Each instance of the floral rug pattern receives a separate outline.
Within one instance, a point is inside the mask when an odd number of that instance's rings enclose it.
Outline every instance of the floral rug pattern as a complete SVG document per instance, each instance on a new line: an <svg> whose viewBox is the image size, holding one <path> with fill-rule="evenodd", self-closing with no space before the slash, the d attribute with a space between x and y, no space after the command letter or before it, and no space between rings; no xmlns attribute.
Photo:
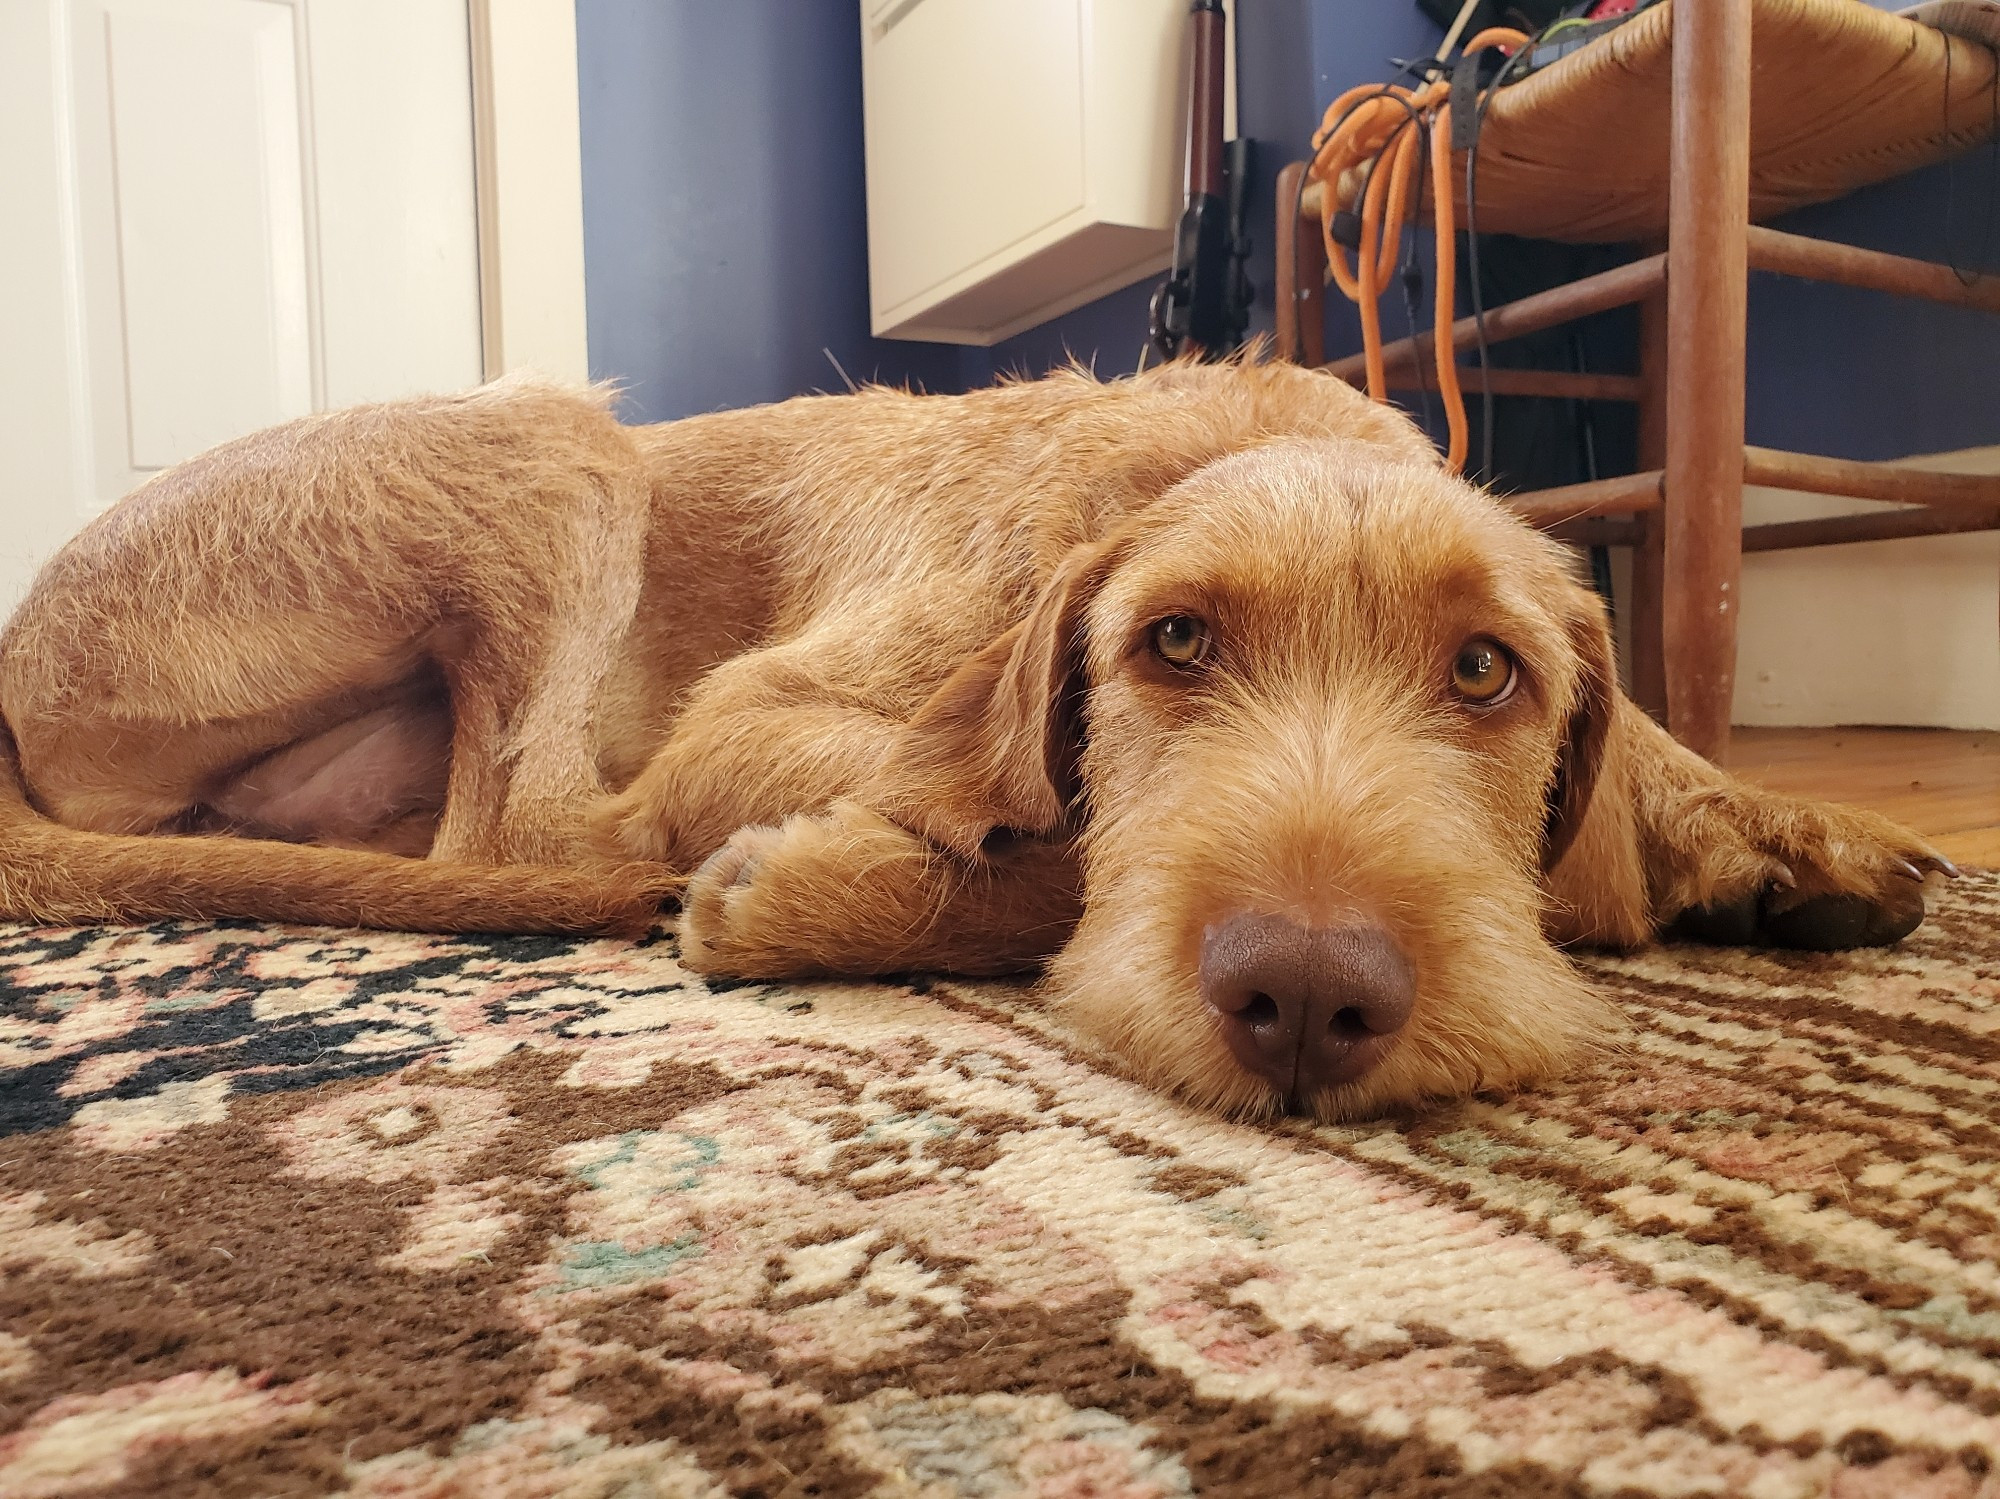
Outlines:
<svg viewBox="0 0 2000 1499"><path fill-rule="evenodd" d="M1092 1067L1020 986L947 982L707 986L676 966L674 944L406 936L219 925L0 930L0 1495L819 1496L1522 1495L1987 1496L2000 1484L2000 876L1971 875L1939 896L1931 921L1896 950L1833 957L1679 948L1582 960L1634 1018L1630 1047L1560 1086L1352 1128L1231 1125Z"/></svg>

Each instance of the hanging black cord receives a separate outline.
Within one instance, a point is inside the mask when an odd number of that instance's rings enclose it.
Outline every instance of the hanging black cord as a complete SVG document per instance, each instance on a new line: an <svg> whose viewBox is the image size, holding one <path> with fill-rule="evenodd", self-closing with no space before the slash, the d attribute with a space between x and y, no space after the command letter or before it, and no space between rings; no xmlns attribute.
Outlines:
<svg viewBox="0 0 2000 1499"><path fill-rule="evenodd" d="M1419 253L1420 237L1416 214L1412 214L1406 229L1406 246L1400 274L1423 423L1427 432L1432 430L1433 412L1430 387L1424 360L1414 353L1419 330L1418 306L1423 290L1423 274ZM1419 122L1419 173L1414 201L1422 205L1429 176L1431 147L1430 132L1434 127L1428 117Z"/></svg>
<svg viewBox="0 0 2000 1499"><path fill-rule="evenodd" d="M1487 111L1512 72L1525 61L1549 34L1563 24L1559 19L1518 48L1499 70L1476 104L1465 170L1467 229L1467 263L1480 366L1482 391L1481 483L1491 484L1494 474L1494 397L1491 385L1490 346L1486 331L1484 298L1480 275L1479 240L1477 225L1477 173L1478 153Z"/></svg>
<svg viewBox="0 0 2000 1499"><path fill-rule="evenodd" d="M1970 287L1984 275L2000 269L1993 264L1993 236L1996 220L1996 207L2000 207L2000 58L1996 58L1990 86L1989 123L1989 170L1985 211L1977 250L1969 266L1960 266L1954 224L1956 161L1947 165L1944 233L1947 263L1961 284ZM1953 37L1945 36L1944 101L1944 122L1946 137L1950 135L1952 58L1955 48Z"/></svg>

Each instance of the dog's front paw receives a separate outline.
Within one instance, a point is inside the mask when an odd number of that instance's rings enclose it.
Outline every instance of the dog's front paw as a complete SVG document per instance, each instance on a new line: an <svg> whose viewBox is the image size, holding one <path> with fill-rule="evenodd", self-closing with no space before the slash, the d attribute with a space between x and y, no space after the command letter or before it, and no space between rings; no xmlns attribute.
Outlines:
<svg viewBox="0 0 2000 1499"><path fill-rule="evenodd" d="M741 829L694 871L683 894L680 941L682 963L697 972L744 977L784 976L783 970L771 971L772 943L762 938L763 918L773 890L757 890L757 876L784 841L784 831L773 827L749 827Z"/></svg>
<svg viewBox="0 0 2000 1499"><path fill-rule="evenodd" d="M1675 841L1685 853L1659 893L1668 934L1710 943L1828 951L1893 944L1916 929L1925 916L1924 882L1931 873L1957 874L1950 862L1912 833L1885 818L1863 810L1735 787L1699 798L1685 807Z"/></svg>
<svg viewBox="0 0 2000 1499"><path fill-rule="evenodd" d="M821 814L791 816L779 827L755 826L738 830L694 872L683 898L681 949L683 963L699 972L750 978L791 978L817 974L880 971L901 955L917 922L906 909L915 874L929 858L912 836L856 804L841 802Z"/></svg>

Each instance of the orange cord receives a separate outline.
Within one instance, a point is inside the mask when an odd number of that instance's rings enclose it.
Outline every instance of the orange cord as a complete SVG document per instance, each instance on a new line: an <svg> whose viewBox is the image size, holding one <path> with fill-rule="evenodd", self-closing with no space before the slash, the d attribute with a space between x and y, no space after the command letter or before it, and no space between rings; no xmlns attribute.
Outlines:
<svg viewBox="0 0 2000 1499"><path fill-rule="evenodd" d="M1451 184L1452 168L1450 102L1447 97L1433 123L1431 135L1433 175L1439 185L1436 207L1435 288L1433 351L1441 402L1446 412L1448 429L1447 468L1454 473L1462 472L1469 443L1469 431L1464 400L1460 388L1452 328L1455 321L1456 251Z"/></svg>
<svg viewBox="0 0 2000 1499"><path fill-rule="evenodd" d="M1451 102L1448 82L1439 81L1417 88L1365 85L1347 91L1330 105L1316 134L1306 176L1321 183L1322 230L1331 280L1360 308L1368 395L1386 402L1387 387L1379 301L1392 278L1406 220L1413 207L1410 175L1418 153L1417 131L1405 129L1414 119L1428 116L1437 261L1434 354L1449 434L1446 462L1453 471L1462 470L1468 443L1468 426L1450 330L1455 317L1455 212L1451 144ZM1361 195L1361 237L1352 266L1332 231L1342 174L1372 159L1375 163ZM1463 49L1468 55L1490 47L1517 48L1528 43L1528 35L1510 28L1490 28L1475 35Z"/></svg>

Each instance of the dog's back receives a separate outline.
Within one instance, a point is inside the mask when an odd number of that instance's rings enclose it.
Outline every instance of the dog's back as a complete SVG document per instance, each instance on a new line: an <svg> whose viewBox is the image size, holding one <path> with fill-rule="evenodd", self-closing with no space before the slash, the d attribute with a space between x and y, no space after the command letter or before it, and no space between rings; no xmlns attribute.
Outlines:
<svg viewBox="0 0 2000 1499"><path fill-rule="evenodd" d="M476 392L313 417L231 443L158 477L94 522L51 563L0 639L0 710L14 747L12 823L21 837L31 807L64 827L105 836L225 834L460 862L590 863L583 808L638 775L698 683L729 658L819 631L848 642L864 699L887 711L910 713L963 652L1018 617L1065 553L1215 457L1276 436L1337 431L1428 463L1415 429L1337 382L1287 366L1173 367L1108 384L1079 371L942 399L876 389L629 430L611 419L607 396L506 382ZM48 894L9 909L50 918L156 911L160 901L123 907L109 889L69 904ZM235 879L212 901L191 888L170 907L196 915L271 911ZM434 904L379 916L392 924L463 925ZM219 855L206 839L180 848L194 867ZM180 856L157 843L134 857L157 864Z"/></svg>

